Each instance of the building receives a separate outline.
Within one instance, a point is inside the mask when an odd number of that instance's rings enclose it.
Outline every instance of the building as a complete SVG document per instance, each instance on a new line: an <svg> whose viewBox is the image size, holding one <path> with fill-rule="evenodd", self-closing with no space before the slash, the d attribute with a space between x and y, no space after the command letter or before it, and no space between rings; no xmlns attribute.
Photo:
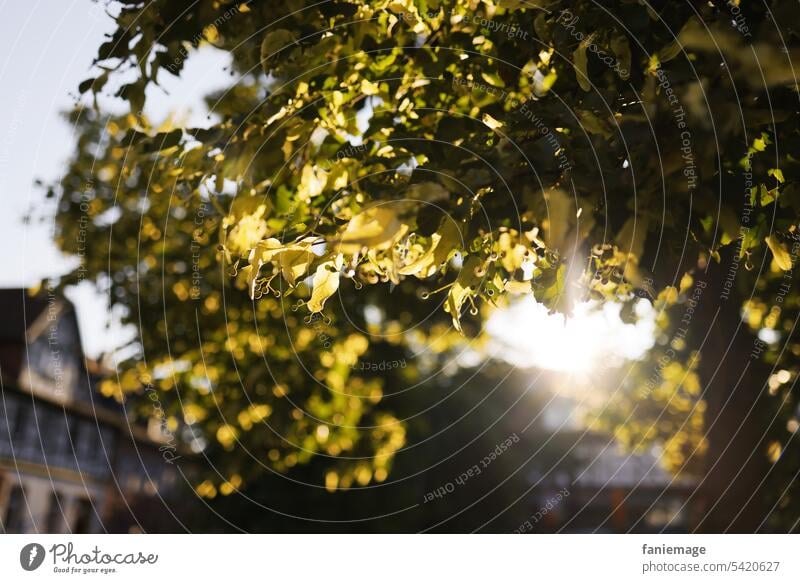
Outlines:
<svg viewBox="0 0 800 583"><path fill-rule="evenodd" d="M0 531L11 533L63 533L124 532L149 529L146 525L158 524L158 530L177 530L176 523L170 521L171 509L166 499L174 493L179 477L178 469L161 454L159 437L143 425L130 422L124 407L116 401L102 396L94 389L104 373L98 364L84 357L76 313L71 303L48 289L34 297L25 289L2 289L0 293L0 501ZM161 514L152 512L153 506L161 507Z"/></svg>
<svg viewBox="0 0 800 583"><path fill-rule="evenodd" d="M581 428L573 399L555 396L549 402L541 423L531 429L534 442L550 439L559 444L548 463L532 468L526 476L533 492L527 507L530 517L519 530L526 532L596 532L613 533L688 532L693 528L692 515L696 510L692 497L698 487L698 478L687 475L672 475L660 465L660 451L653 447L643 451L625 451L613 437Z"/></svg>

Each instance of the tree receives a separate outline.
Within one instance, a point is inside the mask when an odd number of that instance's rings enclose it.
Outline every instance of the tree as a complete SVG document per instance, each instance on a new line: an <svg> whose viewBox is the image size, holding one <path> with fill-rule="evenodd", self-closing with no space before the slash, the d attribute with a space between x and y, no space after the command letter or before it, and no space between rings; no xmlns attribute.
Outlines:
<svg viewBox="0 0 800 583"><path fill-rule="evenodd" d="M81 83L82 93L112 93L130 102L130 115L110 117L87 105L71 115L82 131L69 172L58 187L58 245L82 259L64 285L86 278L102 284L138 327L140 349L106 391L131 398L147 384L157 384L172 414L171 427L212 443L221 471L197 487L207 497L238 488L247 456L257 463L249 471L284 471L317 455L332 457L325 485L332 490L387 479L392 454L404 445L403 422L390 412L396 386L415 382L465 342L481 340L483 321L491 309L525 293L565 314L584 299L622 302L631 316L638 297L657 303L663 340L597 422L634 446L662 441L674 471L690 471L704 452L708 506L721 499L704 528L749 530L770 515L770 528L791 529L797 508L796 463L779 453L795 445L797 344L792 341L798 298L794 287L798 208L797 123L797 5L785 0L757 3L496 1L258 2L126 0L115 17L118 27L98 53L96 76ZM218 119L209 128L153 127L140 111L163 75L178 75L196 47L209 44L232 55L231 86L206 100ZM423 357L384 376L360 365L398 362L419 346L429 346ZM763 328L774 330L768 344L754 337ZM637 425L625 421L637 409Z"/></svg>

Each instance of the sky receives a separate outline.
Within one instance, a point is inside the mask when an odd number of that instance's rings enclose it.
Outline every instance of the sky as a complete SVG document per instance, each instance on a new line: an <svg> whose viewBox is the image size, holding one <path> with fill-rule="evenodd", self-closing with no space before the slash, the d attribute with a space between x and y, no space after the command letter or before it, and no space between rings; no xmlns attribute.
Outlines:
<svg viewBox="0 0 800 583"><path fill-rule="evenodd" d="M34 186L34 179L56 180L71 150L72 133L68 125L60 119L59 112L75 103L70 94L87 75L94 51L111 27L107 16L89 1L59 3L59 10L54 10L54 2L33 1L27 2L9 2L4 13L8 16L0 21L0 128L0 195L4 212L0 213L1 258L0 285L7 287L33 284L42 277L64 271L68 265L52 244L48 225L24 226L22 217L32 205L42 206L43 192Z"/></svg>
<svg viewBox="0 0 800 583"><path fill-rule="evenodd" d="M71 268L70 259L62 255L52 242L52 222L24 224L23 218L30 209L52 211L52 206L45 205L44 190L34 185L36 178L45 182L57 181L64 171L74 143L74 132L60 114L75 104L78 83L90 76L92 61L99 46L114 26L103 5L86 0L8 0L2 2L4 18L0 22L0 184L0 288L31 286L45 278L63 274ZM205 118L205 112L201 99L204 94L225 84L226 76L223 70L228 56L208 49L189 60L181 81L171 77L163 80L169 95L159 90L148 95L149 103L146 112L154 119L162 119L172 110L195 113L190 118ZM108 318L97 318L97 313L107 313L104 302L88 285L69 294L77 307L85 351L92 357L120 342L121 331L117 325L106 329Z"/></svg>

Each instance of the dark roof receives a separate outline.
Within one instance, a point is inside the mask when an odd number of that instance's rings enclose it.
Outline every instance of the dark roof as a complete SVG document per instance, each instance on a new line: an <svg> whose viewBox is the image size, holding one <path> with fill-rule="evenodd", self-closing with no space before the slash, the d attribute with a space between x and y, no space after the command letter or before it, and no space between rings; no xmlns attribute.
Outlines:
<svg viewBox="0 0 800 583"><path fill-rule="evenodd" d="M43 294L35 297L30 295L29 290L22 288L13 288L9 289L0 289L0 342L17 342L24 343L26 338L26 332L47 308L48 300Z"/></svg>
<svg viewBox="0 0 800 583"><path fill-rule="evenodd" d="M87 361L81 347L80 334L74 308L69 300L59 293L40 292L33 297L28 289L18 288L16 289L0 289L0 371L3 375L5 388L25 392L29 390L20 386L17 380L26 359L26 346L35 339L37 335L45 331L47 324L44 318L51 317L50 313L44 314L54 306L56 311L53 317L73 319L78 342L78 361L81 368L71 403L73 407L88 403L118 413L122 410L119 403L98 393L90 395L95 383L108 373L97 363Z"/></svg>

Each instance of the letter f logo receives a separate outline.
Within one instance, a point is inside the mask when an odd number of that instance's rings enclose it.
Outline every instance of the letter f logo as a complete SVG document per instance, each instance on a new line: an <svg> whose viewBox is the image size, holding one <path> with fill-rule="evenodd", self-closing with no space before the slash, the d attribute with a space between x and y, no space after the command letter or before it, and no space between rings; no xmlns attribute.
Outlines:
<svg viewBox="0 0 800 583"><path fill-rule="evenodd" d="M45 558L45 550L43 546L37 543L29 543L23 547L20 553L20 564L24 570L29 571L36 570L43 562Z"/></svg>

